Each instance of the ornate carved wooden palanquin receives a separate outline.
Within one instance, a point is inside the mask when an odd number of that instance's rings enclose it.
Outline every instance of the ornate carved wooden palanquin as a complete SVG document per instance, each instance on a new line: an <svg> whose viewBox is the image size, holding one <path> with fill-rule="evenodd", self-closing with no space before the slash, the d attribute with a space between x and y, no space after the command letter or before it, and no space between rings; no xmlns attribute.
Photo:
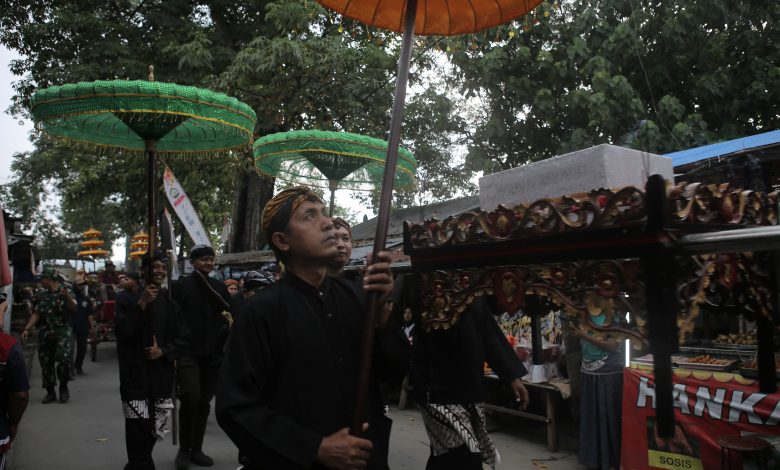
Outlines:
<svg viewBox="0 0 780 470"><path fill-rule="evenodd" d="M771 329L776 293L770 274L773 254L744 252L688 255L677 241L686 234L778 225L777 193L763 194L719 185L685 184L670 186L658 175L649 178L646 191L629 186L618 190L600 189L586 193L507 208L502 206L491 212L476 211L404 226L405 249L421 282L422 326L428 330L454 326L476 296L494 295L502 311L515 312L531 298L553 304L564 312L568 325L605 338L632 339L633 348L648 349L654 354L659 426L670 433L673 427L670 353L690 337L703 306L735 304L755 313ZM763 387L777 389L774 368L761 381ZM773 354L771 333L759 347L759 354ZM590 321L590 314L607 313L608 321L601 327Z"/></svg>
<svg viewBox="0 0 780 470"><path fill-rule="evenodd" d="M561 310L565 321L577 328L591 331L601 337L617 337L636 340L636 348L641 349L645 344L644 286L637 274L639 268L637 260L600 260L550 264L518 265L494 267L477 267L448 270L438 270L421 273L423 311L421 317L422 326L426 329L446 329L455 324L474 298L484 295L494 295L502 311L513 313L526 305L526 296L539 296L547 304ZM610 319L607 327L600 327L589 320L589 313L598 314L604 311ZM627 324L622 320L629 312L632 320Z"/></svg>

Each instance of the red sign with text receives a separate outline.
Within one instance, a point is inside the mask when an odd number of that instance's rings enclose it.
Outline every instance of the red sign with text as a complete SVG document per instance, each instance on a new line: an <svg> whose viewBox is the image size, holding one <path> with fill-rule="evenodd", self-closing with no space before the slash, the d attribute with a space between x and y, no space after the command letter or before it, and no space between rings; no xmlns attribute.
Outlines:
<svg viewBox="0 0 780 470"><path fill-rule="evenodd" d="M715 439L721 436L754 433L768 435L780 435L780 394L763 394L759 392L757 382L732 373L677 369L673 376L674 388L673 397L676 424L674 436L670 438L659 438L655 424L655 393L653 372L631 368L624 370L622 414L622 442L621 463L624 470L649 469L674 469L697 470L721 468L721 450ZM740 456L735 451L733 461L738 468Z"/></svg>

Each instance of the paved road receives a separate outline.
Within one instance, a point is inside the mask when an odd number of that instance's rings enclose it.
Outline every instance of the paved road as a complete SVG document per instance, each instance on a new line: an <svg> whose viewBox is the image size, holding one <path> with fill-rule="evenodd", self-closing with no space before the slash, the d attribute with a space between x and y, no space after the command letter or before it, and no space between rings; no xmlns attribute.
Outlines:
<svg viewBox="0 0 780 470"><path fill-rule="evenodd" d="M11 455L10 470L120 470L126 461L124 441L124 424L120 401L115 347L112 342L99 345L98 362L85 364L85 375L70 383L71 399L67 404L52 403L44 405L39 402L44 394L41 388L40 367L35 357L31 379L31 403L25 415ZM536 424L512 422L502 427L502 431L492 433L502 458L501 469L539 470L580 469L570 450L551 454L544 445L544 428ZM391 446L390 468L395 469L423 470L428 452L428 442L418 411L390 409L394 422ZM236 449L216 423L212 414L206 436L204 450L215 459L215 470L232 470L236 468ZM158 469L172 469L176 450L167 438L156 446L154 456Z"/></svg>

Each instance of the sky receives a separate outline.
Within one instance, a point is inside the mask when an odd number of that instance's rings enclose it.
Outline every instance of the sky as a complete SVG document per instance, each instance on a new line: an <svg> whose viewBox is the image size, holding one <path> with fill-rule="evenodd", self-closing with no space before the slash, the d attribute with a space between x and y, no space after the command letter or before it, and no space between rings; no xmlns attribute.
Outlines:
<svg viewBox="0 0 780 470"><path fill-rule="evenodd" d="M10 61L20 56L0 45L0 141L2 145L0 149L0 185L8 182L11 176L10 171L11 156L15 153L31 150L33 146L29 140L29 134L33 128L33 124L29 121L19 121L5 112L12 103L13 90L11 85L20 78L10 73L9 66Z"/></svg>

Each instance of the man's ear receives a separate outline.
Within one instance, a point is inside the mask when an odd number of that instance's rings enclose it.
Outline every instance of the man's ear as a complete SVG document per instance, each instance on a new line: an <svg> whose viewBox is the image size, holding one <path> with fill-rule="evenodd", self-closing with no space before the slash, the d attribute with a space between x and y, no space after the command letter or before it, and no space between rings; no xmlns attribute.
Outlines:
<svg viewBox="0 0 780 470"><path fill-rule="evenodd" d="M286 235L282 232L274 232L271 237L273 243L280 251L287 252L290 250L290 245L288 242Z"/></svg>

